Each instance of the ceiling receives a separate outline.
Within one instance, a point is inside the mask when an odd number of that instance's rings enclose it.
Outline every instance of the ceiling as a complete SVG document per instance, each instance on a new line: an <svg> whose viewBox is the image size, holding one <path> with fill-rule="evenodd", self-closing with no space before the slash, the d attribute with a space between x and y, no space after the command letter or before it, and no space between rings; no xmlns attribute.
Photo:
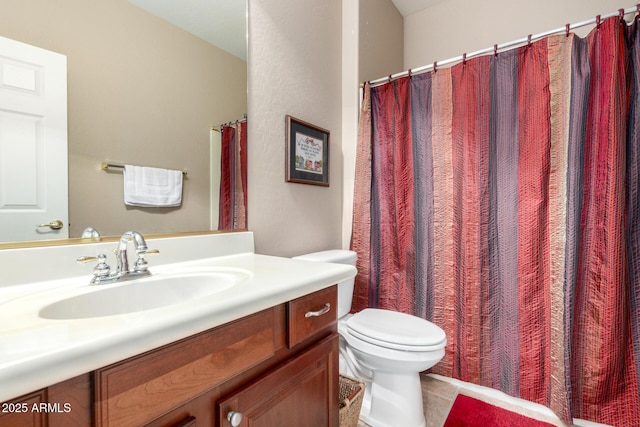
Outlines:
<svg viewBox="0 0 640 427"><path fill-rule="evenodd" d="M392 0L394 4L403 17L405 17L409 15L434 5L445 0Z"/></svg>
<svg viewBox="0 0 640 427"><path fill-rule="evenodd" d="M246 61L247 57L246 1L240 0L128 0L133 4L214 45Z"/></svg>
<svg viewBox="0 0 640 427"><path fill-rule="evenodd" d="M133 4L153 14L242 59L247 61L246 36L246 1L240 0L128 0ZM391 0L403 17L427 8L445 0Z"/></svg>

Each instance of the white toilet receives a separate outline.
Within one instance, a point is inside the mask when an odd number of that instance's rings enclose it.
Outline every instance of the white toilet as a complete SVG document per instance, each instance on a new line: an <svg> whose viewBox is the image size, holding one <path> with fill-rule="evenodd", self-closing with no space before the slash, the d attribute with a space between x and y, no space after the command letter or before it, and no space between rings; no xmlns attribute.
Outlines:
<svg viewBox="0 0 640 427"><path fill-rule="evenodd" d="M426 427L423 409L422 394L419 373L433 366L443 358L446 339L444 331L433 323L417 317L393 311L376 309L367 309L355 314L350 314L354 285L354 279L338 283L338 331L341 337L340 344L340 372L363 379L367 385L360 418L369 425L375 427ZM326 262L356 265L357 254L353 251L341 250L329 250L300 256L295 259L317 262Z"/></svg>

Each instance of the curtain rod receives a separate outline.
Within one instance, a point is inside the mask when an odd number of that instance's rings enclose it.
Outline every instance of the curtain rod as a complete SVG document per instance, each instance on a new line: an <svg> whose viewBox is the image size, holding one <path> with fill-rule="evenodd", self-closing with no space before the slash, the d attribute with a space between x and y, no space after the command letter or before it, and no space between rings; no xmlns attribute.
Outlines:
<svg viewBox="0 0 640 427"><path fill-rule="evenodd" d="M376 86L398 78L407 76L411 74L420 74L432 69L436 69L440 66L467 60L473 57L479 56L490 53L497 54L498 50L502 50L506 48L527 43L555 34L564 32L568 35L571 30L585 26L595 24L599 25L602 20L617 16L623 19L624 15L631 13L640 12L640 3L635 6L627 9L620 9L616 12L605 15L598 15L594 18L573 24L568 24L564 27L555 29L532 35L531 34L526 37L501 44L497 44L492 47L461 55L441 61L437 61L432 64L411 69L374 80L368 82L371 86ZM359 86L363 87L363 83Z"/></svg>
<svg viewBox="0 0 640 427"><path fill-rule="evenodd" d="M235 121L233 121L219 125L219 127L215 125L211 126L211 130L218 132L222 131L220 129L226 125L231 126L235 124L242 123L247 121L247 116L246 112L243 116L243 118Z"/></svg>

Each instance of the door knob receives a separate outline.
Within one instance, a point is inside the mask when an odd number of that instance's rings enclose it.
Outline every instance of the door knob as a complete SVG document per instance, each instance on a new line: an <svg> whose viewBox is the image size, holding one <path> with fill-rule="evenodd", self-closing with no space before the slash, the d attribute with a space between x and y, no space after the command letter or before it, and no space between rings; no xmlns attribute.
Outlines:
<svg viewBox="0 0 640 427"><path fill-rule="evenodd" d="M39 224L35 226L38 227L48 227L54 230L58 230L63 228L64 225L62 221L58 220L52 220L52 221L46 224Z"/></svg>
<svg viewBox="0 0 640 427"><path fill-rule="evenodd" d="M227 419L228 421L232 427L236 427L240 426L243 417L242 413L234 411L230 411L227 415Z"/></svg>

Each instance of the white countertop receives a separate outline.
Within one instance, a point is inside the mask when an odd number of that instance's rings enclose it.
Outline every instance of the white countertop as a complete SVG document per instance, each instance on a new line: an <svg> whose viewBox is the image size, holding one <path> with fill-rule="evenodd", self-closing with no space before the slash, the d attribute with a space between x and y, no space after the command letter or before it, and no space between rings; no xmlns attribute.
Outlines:
<svg viewBox="0 0 640 427"><path fill-rule="evenodd" d="M261 255L247 252L150 267L151 272L161 273L175 269L197 267L214 267L243 269L251 273L250 278L229 289L188 302L151 310L119 315L68 320L41 319L38 314L42 307L88 287L90 276L86 275L20 286L21 293L10 287L0 290L0 324L0 402L5 401L161 346L330 286L342 280L356 276L356 268L346 265L318 263Z"/></svg>

